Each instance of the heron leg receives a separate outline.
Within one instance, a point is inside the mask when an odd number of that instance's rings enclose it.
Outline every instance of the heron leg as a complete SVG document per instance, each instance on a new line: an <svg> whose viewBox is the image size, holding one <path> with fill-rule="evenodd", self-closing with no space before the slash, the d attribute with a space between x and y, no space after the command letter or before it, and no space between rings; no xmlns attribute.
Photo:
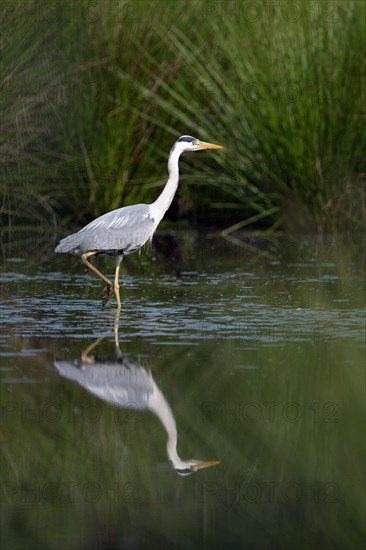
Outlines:
<svg viewBox="0 0 366 550"><path fill-rule="evenodd" d="M115 272L114 285L114 291L116 296L117 304L118 309L121 309L121 303L119 289L119 275L120 265L123 258L123 256L118 256L117 259L117 263Z"/></svg>
<svg viewBox="0 0 366 550"><path fill-rule="evenodd" d="M83 351L81 355L81 359L82 363L85 363L90 365L95 364L95 360L94 356L90 357L89 354L104 338L104 336L100 337L91 344Z"/></svg>
<svg viewBox="0 0 366 550"><path fill-rule="evenodd" d="M118 359L122 359L123 355L121 349L120 350L119 337L119 325L120 313L120 309L117 308L116 310L114 322L114 330L115 346L116 356Z"/></svg>
<svg viewBox="0 0 366 550"><path fill-rule="evenodd" d="M88 261L88 258L98 253L96 251L92 251L86 253L81 256L84 264L98 275L102 280L106 282L106 286L103 292L103 305L105 305L108 301L112 293L112 289L113 285L111 281L105 276L93 265Z"/></svg>

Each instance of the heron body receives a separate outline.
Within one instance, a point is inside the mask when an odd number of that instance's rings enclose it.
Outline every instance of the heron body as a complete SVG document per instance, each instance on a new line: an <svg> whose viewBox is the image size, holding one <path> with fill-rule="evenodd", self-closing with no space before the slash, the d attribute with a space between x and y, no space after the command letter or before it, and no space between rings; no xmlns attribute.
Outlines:
<svg viewBox="0 0 366 550"><path fill-rule="evenodd" d="M117 256L127 255L141 248L152 236L157 225L150 212L150 205L144 204L138 204L136 205L128 206L111 211L99 217L90 223L78 232L67 237L60 242L55 251L58 253L68 253L83 254L90 251L94 251L98 254Z"/></svg>
<svg viewBox="0 0 366 550"><path fill-rule="evenodd" d="M123 207L104 214L93 221L77 232L61 240L54 252L59 253L72 253L81 255L84 264L95 272L107 285L104 292L103 304L107 303L114 289L119 309L121 305L119 287L119 269L122 257L138 250L152 238L155 231L173 199L179 183L179 170L178 163L180 155L186 151L194 151L204 149L221 149L219 145L203 142L191 136L182 136L176 141L171 150L168 162L168 180L163 190L157 200L151 204L140 204ZM108 255L117 257L117 264L113 283L96 268L88 259L96 255Z"/></svg>

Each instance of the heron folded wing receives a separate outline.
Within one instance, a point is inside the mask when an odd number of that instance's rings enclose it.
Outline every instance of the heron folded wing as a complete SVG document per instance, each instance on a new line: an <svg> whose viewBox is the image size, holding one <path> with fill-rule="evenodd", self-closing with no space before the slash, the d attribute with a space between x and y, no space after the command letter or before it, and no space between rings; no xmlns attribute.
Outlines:
<svg viewBox="0 0 366 550"><path fill-rule="evenodd" d="M79 234L83 239L82 246L84 250L112 251L115 250L128 254L144 245L148 239L152 237L155 227L154 219L150 216L149 206L141 204L123 208L110 212L96 219L81 230Z"/></svg>
<svg viewBox="0 0 366 550"><path fill-rule="evenodd" d="M62 239L55 249L55 253L78 253L83 252L81 245L83 240L79 233L75 233Z"/></svg>
<svg viewBox="0 0 366 550"><path fill-rule="evenodd" d="M142 247L152 236L156 227L155 221L151 215L149 205L139 204L118 209L107 213L94 220L79 231L61 240L55 251L58 253L65 253L69 252L78 253L84 253L90 251L97 251L109 253L128 254Z"/></svg>

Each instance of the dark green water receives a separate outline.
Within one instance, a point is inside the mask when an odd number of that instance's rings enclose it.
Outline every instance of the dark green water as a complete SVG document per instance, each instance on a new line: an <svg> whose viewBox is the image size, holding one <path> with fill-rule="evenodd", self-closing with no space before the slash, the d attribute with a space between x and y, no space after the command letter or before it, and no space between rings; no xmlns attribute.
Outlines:
<svg viewBox="0 0 366 550"><path fill-rule="evenodd" d="M1 544L6 549L167 548L363 548L365 507L365 240L345 241L339 238L266 241L245 241L244 249L219 239L190 235L157 238L153 249L128 257L123 266L121 293L123 308L117 320L113 300L103 311L100 307L101 282L92 274L87 273L78 258L54 255L47 239L2 242L1 289ZM168 423L176 422L179 456L184 459L220 460L220 464L183 477L177 474L167 459L165 423L150 409L134 408L143 397L126 392L126 379L137 374L152 384ZM99 337L104 337L89 355L95 357L94 366L80 365L81 353ZM97 265L108 274L113 274L113 260L100 258ZM116 357L115 334L117 327L121 355ZM90 381L91 372L93 368L98 380Z"/></svg>

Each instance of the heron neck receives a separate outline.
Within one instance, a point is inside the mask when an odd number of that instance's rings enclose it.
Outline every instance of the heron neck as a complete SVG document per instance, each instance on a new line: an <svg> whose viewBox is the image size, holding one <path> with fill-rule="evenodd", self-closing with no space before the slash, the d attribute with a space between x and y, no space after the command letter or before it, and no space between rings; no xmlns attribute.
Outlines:
<svg viewBox="0 0 366 550"><path fill-rule="evenodd" d="M170 206L177 189L179 181L179 170L178 163L181 152L177 149L173 149L168 160L168 180L163 190L157 200L150 206L153 218L155 219L156 225L159 223Z"/></svg>
<svg viewBox="0 0 366 550"><path fill-rule="evenodd" d="M155 386L153 398L151 400L150 408L158 417L163 425L167 435L167 440L166 447L169 460L175 468L180 466L182 462L177 453L177 429L175 420L171 409L163 394L157 386Z"/></svg>

